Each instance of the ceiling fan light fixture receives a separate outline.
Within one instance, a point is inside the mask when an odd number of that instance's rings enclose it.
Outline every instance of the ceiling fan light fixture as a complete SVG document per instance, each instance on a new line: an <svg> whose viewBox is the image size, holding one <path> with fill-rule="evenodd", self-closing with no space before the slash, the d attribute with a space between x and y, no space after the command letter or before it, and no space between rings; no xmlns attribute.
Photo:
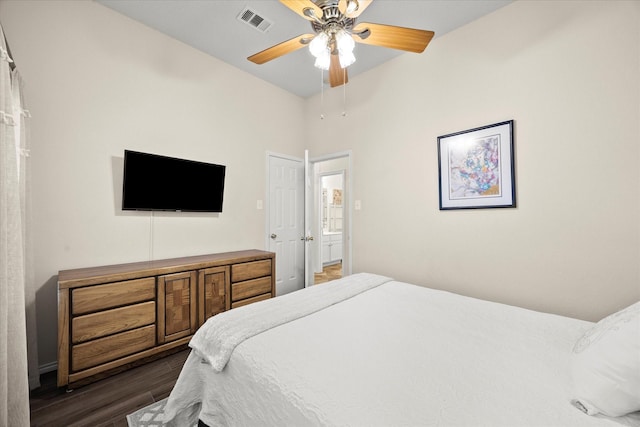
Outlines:
<svg viewBox="0 0 640 427"><path fill-rule="evenodd" d="M328 70L330 67L331 58L330 60L330 54L328 50L325 50L325 53L318 56L317 56L315 61L314 66L323 70Z"/></svg>
<svg viewBox="0 0 640 427"><path fill-rule="evenodd" d="M345 30L341 29L336 34L336 42L337 48L340 53L352 53L355 47L355 42L352 36Z"/></svg>
<svg viewBox="0 0 640 427"><path fill-rule="evenodd" d="M340 66L344 68L348 67L356 61L355 55L353 53L355 46L355 42L352 36L346 31L341 29L336 34L336 46L338 51Z"/></svg>
<svg viewBox="0 0 640 427"><path fill-rule="evenodd" d="M351 65L356 61L355 55L351 52L349 52L341 53L343 52L339 53L339 60L341 68L346 68Z"/></svg>
<svg viewBox="0 0 640 427"><path fill-rule="evenodd" d="M309 44L309 50L312 55L317 58L320 56L325 54L325 51L328 55L328 46L329 36L324 32L320 32Z"/></svg>

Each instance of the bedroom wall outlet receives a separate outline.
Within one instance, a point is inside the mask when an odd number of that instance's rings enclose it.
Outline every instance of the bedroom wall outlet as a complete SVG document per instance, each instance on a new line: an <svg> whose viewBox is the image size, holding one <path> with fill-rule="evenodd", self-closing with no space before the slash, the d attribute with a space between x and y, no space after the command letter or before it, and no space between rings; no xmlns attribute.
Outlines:
<svg viewBox="0 0 640 427"><path fill-rule="evenodd" d="M258 210L262 210L263 208L263 200L257 200L256 206Z"/></svg>
<svg viewBox="0 0 640 427"><path fill-rule="evenodd" d="M361 210L361 201L359 200L355 200L354 205L354 209L357 210Z"/></svg>

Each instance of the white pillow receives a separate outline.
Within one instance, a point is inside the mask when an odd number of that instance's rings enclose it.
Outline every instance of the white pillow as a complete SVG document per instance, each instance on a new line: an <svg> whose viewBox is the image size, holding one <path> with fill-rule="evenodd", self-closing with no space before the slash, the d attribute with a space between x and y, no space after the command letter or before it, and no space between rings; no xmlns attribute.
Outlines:
<svg viewBox="0 0 640 427"><path fill-rule="evenodd" d="M640 301L601 320L578 340L573 349L571 365L574 386L572 404L590 415L601 414L614 417L621 416L640 410Z"/></svg>

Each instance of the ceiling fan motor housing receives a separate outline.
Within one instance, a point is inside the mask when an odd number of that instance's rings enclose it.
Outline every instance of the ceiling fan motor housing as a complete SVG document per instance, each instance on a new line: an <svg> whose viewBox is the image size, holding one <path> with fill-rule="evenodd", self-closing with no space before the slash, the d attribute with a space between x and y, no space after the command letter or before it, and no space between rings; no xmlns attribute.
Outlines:
<svg viewBox="0 0 640 427"><path fill-rule="evenodd" d="M314 32L319 33L324 31L330 33L342 29L349 31L352 29L355 24L355 18L348 18L338 8L337 3L328 2L327 4L319 5L323 12L322 19L310 21Z"/></svg>

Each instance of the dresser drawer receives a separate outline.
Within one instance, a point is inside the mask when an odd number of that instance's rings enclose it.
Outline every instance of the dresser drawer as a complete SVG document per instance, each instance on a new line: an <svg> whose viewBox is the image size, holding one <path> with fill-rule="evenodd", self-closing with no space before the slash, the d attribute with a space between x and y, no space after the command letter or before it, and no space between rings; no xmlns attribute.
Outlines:
<svg viewBox="0 0 640 427"><path fill-rule="evenodd" d="M146 278L100 285L86 287L72 290L71 299L71 311L73 315L83 314L151 300L155 299L155 277Z"/></svg>
<svg viewBox="0 0 640 427"><path fill-rule="evenodd" d="M237 264L233 264L231 267L231 282L238 282L262 277L271 275L271 259Z"/></svg>
<svg viewBox="0 0 640 427"><path fill-rule="evenodd" d="M71 355L72 361L71 366L73 371L77 371L95 366L153 347L155 343L156 330L155 325L151 325L140 328L76 345L72 346Z"/></svg>
<svg viewBox="0 0 640 427"><path fill-rule="evenodd" d="M147 302L119 308L98 312L73 318L72 323L72 343L74 344L110 335L148 325L155 323L156 315L156 305L154 301Z"/></svg>
<svg viewBox="0 0 640 427"><path fill-rule="evenodd" d="M233 283L231 292L232 298L232 302L235 302L244 299L271 292L271 276L263 277L264 278L255 279L237 283Z"/></svg>
<svg viewBox="0 0 640 427"><path fill-rule="evenodd" d="M266 293L268 294L264 294L234 302L232 302L231 307L231 308L235 308L250 304L256 302L269 299L271 298L271 293Z"/></svg>

